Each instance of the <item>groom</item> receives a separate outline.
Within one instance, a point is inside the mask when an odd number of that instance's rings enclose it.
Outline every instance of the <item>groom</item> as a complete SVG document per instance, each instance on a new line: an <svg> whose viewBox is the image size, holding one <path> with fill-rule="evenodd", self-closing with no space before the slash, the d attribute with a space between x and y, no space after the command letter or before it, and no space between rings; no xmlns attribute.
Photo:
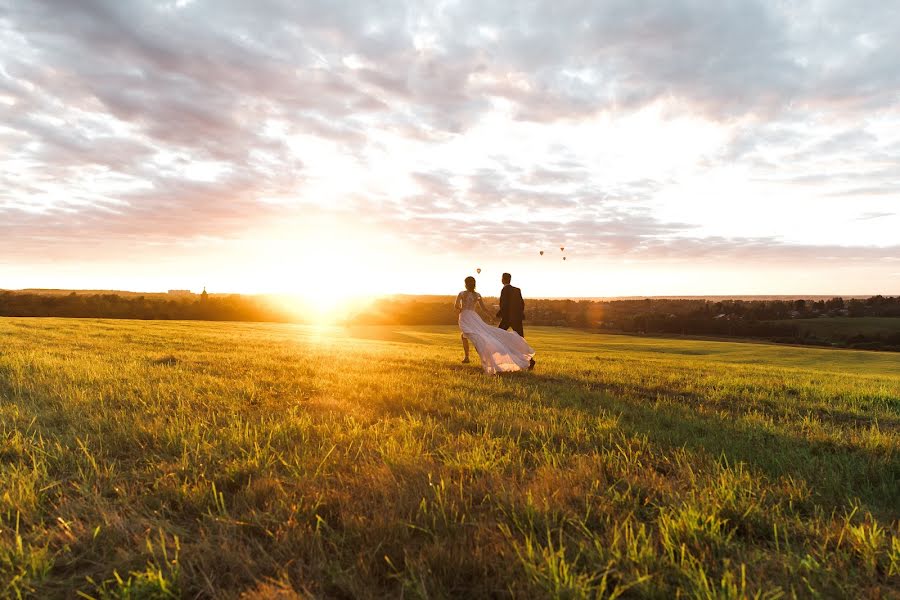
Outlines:
<svg viewBox="0 0 900 600"><path fill-rule="evenodd" d="M503 272L502 277L503 288L500 297L500 309L496 316L501 319L499 326L500 329L507 330L511 328L522 337L524 337L523 329L524 311L524 301L520 289L511 285L511 275Z"/></svg>
<svg viewBox="0 0 900 600"><path fill-rule="evenodd" d="M496 316L501 319L499 326L500 329L507 330L511 327L520 337L524 338L523 328L524 312L524 301L520 289L511 285L511 275L503 272L501 280L504 286L501 292L500 299L500 309ZM534 358L530 358L529 371L534 370L536 363Z"/></svg>

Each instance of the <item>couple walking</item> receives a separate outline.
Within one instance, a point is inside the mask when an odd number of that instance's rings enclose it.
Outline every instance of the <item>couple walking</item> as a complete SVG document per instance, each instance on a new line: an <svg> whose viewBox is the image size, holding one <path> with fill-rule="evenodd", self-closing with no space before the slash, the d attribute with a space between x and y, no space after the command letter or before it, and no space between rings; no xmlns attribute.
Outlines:
<svg viewBox="0 0 900 600"><path fill-rule="evenodd" d="M469 342L473 343L480 358L484 372L490 374L533 369L535 352L525 340L523 331L524 303L520 289L511 285L511 275L505 272L502 276L503 289L500 296L500 309L496 316L502 319L498 328L484 322L477 312L477 307L487 314L481 295L475 291L476 279L470 276L465 279L465 290L459 293L456 299L455 306L459 314L459 324L465 357L463 363L469 363Z"/></svg>

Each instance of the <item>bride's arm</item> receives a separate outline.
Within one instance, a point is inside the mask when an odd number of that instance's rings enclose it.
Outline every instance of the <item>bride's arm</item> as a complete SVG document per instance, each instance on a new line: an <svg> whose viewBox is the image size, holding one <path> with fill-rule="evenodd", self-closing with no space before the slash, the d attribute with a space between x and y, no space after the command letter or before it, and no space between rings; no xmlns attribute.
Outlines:
<svg viewBox="0 0 900 600"><path fill-rule="evenodd" d="M457 311L457 312L461 312L461 294L462 293L458 294L455 301L454 306Z"/></svg>

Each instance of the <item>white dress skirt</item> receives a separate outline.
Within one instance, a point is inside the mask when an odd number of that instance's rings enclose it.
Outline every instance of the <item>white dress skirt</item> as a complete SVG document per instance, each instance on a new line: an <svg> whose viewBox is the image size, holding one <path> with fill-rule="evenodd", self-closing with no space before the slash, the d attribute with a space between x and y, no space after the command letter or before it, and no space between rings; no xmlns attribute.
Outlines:
<svg viewBox="0 0 900 600"><path fill-rule="evenodd" d="M484 322L475 310L465 308L460 312L458 321L460 329L465 336L474 346L479 355L483 369L488 374L527 370L535 353L534 349L520 336L516 332L503 330Z"/></svg>

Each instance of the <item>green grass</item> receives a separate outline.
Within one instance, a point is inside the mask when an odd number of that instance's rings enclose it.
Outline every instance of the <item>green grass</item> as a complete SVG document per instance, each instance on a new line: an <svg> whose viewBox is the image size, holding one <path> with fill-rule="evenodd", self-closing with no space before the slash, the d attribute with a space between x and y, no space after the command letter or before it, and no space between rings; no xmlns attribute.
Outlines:
<svg viewBox="0 0 900 600"><path fill-rule="evenodd" d="M0 318L0 596L41 598L298 597L741 598L898 597L900 581L900 362L895 354L734 343L605 336L550 328L526 330L539 355L537 371L488 378L474 365L460 365L458 334L450 327L319 330L292 325Z"/></svg>
<svg viewBox="0 0 900 600"><path fill-rule="evenodd" d="M831 339L851 337L857 335L887 335L900 333L900 318L876 317L832 317L828 318L783 320L776 322L796 325L802 334L806 332L822 339Z"/></svg>

